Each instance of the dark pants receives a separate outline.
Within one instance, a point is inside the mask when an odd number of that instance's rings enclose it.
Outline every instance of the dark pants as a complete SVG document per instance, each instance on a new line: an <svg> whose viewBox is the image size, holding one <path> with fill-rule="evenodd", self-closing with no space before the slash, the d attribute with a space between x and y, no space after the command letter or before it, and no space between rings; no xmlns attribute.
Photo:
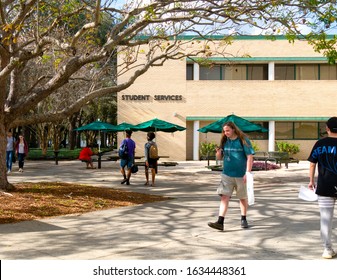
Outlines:
<svg viewBox="0 0 337 280"><path fill-rule="evenodd" d="M18 153L18 158L19 168L23 168L24 166L24 162L25 154L21 153Z"/></svg>

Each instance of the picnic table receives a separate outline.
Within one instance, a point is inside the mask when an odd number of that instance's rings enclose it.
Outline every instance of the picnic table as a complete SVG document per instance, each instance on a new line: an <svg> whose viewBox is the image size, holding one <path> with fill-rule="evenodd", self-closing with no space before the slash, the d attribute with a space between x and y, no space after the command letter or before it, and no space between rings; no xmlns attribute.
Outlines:
<svg viewBox="0 0 337 280"><path fill-rule="evenodd" d="M159 166L163 166L167 167L170 166L174 166L178 165L178 163L174 161L159 161L162 158L169 158L169 156L158 156L158 162L157 165ZM135 162L136 165L141 166L145 166L145 161L139 161ZM143 158L142 156L141 158Z"/></svg>
<svg viewBox="0 0 337 280"><path fill-rule="evenodd" d="M270 162L274 162L275 164L279 164L281 168L282 163L284 163L286 168L288 168L288 164L291 163L299 163L299 160L290 156L288 152L276 152L272 151L274 152L255 152L254 156L253 157L254 161L263 161L265 164L265 170L267 170L267 163Z"/></svg>
<svg viewBox="0 0 337 280"><path fill-rule="evenodd" d="M120 160L120 158L118 154L116 153L105 155L109 152L112 152L110 151L106 151L108 152L103 152L97 153L97 159L93 159L93 161L98 163L97 166L98 169L101 169L102 162L105 161L116 161ZM175 166L179 163L172 161L166 161L162 162L158 162L158 166ZM139 166L145 166L145 162L143 161L136 161L135 163ZM134 158L136 159L134 160L139 160L145 157L143 156L137 156L137 154ZM164 158L169 158L169 156L161 155L163 156L159 156L159 159Z"/></svg>
<svg viewBox="0 0 337 280"><path fill-rule="evenodd" d="M93 161L95 162L97 161L98 163L98 169L101 169L101 163L104 161L116 161L120 159L119 155L116 153L110 154L103 158L102 157L106 154L112 151L110 150L111 151L101 152L97 153L97 160L94 157ZM143 157L141 156L135 156L135 159L140 159Z"/></svg>
<svg viewBox="0 0 337 280"><path fill-rule="evenodd" d="M295 158L290 157L288 152L259 152L255 152L253 156L254 161L260 161L264 162L265 168L265 170L268 170L268 162L273 162L271 163L279 164L281 168L282 163L284 163L286 168L288 168L288 164L291 163L299 163L299 160ZM214 165L209 165L209 164L205 167L213 171L222 171L223 168L222 165L217 163Z"/></svg>

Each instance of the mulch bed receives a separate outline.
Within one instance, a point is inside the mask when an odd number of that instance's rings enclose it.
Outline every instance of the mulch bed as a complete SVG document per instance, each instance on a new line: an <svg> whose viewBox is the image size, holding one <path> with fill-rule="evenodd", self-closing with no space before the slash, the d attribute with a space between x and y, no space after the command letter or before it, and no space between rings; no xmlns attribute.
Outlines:
<svg viewBox="0 0 337 280"><path fill-rule="evenodd" d="M40 182L38 183L21 183L15 184L15 190L8 192L0 192L0 224L13 223L23 221L32 220L64 215L79 214L95 211L119 207L132 206L147 203L162 201L170 199L166 197L125 191L117 189L88 186L88 185L62 183L56 182Z"/></svg>

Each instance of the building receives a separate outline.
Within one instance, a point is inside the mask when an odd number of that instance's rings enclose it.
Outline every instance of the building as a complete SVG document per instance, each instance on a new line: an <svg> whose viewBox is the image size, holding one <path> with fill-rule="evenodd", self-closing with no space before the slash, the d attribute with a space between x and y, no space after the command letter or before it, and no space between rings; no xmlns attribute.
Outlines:
<svg viewBox="0 0 337 280"><path fill-rule="evenodd" d="M275 41L263 36L243 36L236 37L232 44L226 46L227 57L211 55L212 67L201 64L190 58L169 61L160 67L152 67L129 88L118 93L118 123L125 122L136 124L156 117L186 127L186 131L171 133L157 132L157 138L160 154L169 156L173 160L198 160L200 143L205 141L219 143L221 134L207 133L199 133L198 129L231 113L260 124L269 129L268 133L255 133L248 136L257 144L261 151L275 151L275 141L283 141L300 144L300 153L295 156L301 159L306 159L315 141L325 134L325 121L331 116L337 115L337 65L329 65L327 59L317 52L304 39L291 43L284 37L277 37ZM137 144L137 154L142 154L147 135L143 132L136 132L133 136ZM223 46L219 43L213 45L214 53Z"/></svg>

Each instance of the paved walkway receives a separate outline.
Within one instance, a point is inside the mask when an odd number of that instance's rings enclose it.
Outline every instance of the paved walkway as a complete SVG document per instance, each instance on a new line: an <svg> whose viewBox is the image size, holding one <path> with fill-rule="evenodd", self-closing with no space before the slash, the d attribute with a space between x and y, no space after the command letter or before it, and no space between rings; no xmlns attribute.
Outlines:
<svg viewBox="0 0 337 280"><path fill-rule="evenodd" d="M272 171L254 172L256 204L249 208L248 217L250 228L246 230L240 229L240 213L238 201L235 197L231 200L229 212L226 218L226 230L222 233L207 227L207 222L216 220L219 203L219 199L215 192L221 173L207 170L204 162L185 161L174 167L160 167L156 187L152 188L144 186L144 170L133 176L130 186L120 184L121 178L117 162L102 162L102 169L90 170L84 169L84 164L78 161L61 161L56 166L54 162L34 161L26 161L25 173L18 173L16 169L9 178L9 182L42 181L53 181L76 182L99 186L117 188L166 196L175 198L167 201L95 212L81 215L66 216L13 224L0 225L0 259L62 260L77 259L101 260L106 259L124 260L128 259L147 260L163 259L176 260L218 259L247 260L321 259L322 250L319 233L319 214L317 204L297 199L299 185L306 185L308 180L308 162L291 163L288 170L284 168ZM337 246L337 232L334 228L333 237Z"/></svg>

